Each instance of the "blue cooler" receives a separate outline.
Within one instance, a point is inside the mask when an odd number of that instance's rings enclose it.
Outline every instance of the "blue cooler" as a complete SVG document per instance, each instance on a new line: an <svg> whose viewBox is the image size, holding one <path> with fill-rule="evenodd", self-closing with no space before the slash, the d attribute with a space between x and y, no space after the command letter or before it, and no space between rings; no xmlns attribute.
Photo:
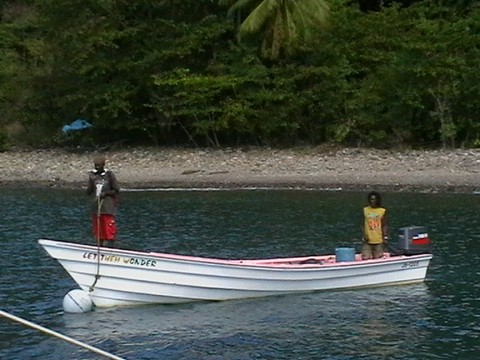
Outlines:
<svg viewBox="0 0 480 360"><path fill-rule="evenodd" d="M355 261L355 249L353 248L342 247L340 248L336 248L335 252L336 258L336 262L348 262Z"/></svg>

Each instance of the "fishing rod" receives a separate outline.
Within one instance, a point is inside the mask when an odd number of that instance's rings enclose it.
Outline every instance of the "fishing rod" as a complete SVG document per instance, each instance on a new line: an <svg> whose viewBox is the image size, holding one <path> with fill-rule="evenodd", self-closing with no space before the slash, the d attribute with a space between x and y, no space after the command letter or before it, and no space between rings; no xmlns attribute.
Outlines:
<svg viewBox="0 0 480 360"><path fill-rule="evenodd" d="M97 269L94 282L93 283L89 288L89 292L93 292L95 286L97 282L100 277L99 270L100 272L100 223L101 209L103 202L103 198L102 200L98 194L97 199L97 222L96 227L97 231L96 232L97 254Z"/></svg>

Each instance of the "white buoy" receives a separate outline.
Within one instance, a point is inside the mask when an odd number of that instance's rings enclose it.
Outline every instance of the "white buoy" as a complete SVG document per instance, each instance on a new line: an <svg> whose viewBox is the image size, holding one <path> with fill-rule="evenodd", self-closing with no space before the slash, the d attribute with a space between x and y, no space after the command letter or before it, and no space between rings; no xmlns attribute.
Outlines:
<svg viewBox="0 0 480 360"><path fill-rule="evenodd" d="M75 289L66 294L63 300L63 308L65 312L72 313L83 313L91 311L93 304L89 294L87 292L80 289Z"/></svg>

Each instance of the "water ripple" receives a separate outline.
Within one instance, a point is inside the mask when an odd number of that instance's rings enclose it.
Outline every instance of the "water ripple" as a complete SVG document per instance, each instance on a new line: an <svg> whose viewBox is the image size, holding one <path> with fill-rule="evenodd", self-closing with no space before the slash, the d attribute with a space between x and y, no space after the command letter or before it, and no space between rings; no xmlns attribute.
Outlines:
<svg viewBox="0 0 480 360"><path fill-rule="evenodd" d="M128 359L326 359L330 360L371 359L476 359L480 350L480 272L475 258L480 251L479 217L480 203L475 195L407 194L385 194L384 201L388 208L391 237L395 237L395 229L409 224L428 225L433 243L434 256L425 284L352 291L322 292L252 300L196 303L183 305L104 309L81 315L63 314L61 305L64 294L76 286L55 260L49 258L36 242L40 236L92 243L86 197L82 192L62 190L4 191L0 192L2 204L2 257L0 302L4 310ZM130 192L122 194L119 216L119 243L127 248L232 258L287 256L334 252L335 247L359 244L360 210L366 194L337 192L295 191L223 191L177 192ZM0 358L64 360L66 353L69 359L98 359L95 354L0 318Z"/></svg>

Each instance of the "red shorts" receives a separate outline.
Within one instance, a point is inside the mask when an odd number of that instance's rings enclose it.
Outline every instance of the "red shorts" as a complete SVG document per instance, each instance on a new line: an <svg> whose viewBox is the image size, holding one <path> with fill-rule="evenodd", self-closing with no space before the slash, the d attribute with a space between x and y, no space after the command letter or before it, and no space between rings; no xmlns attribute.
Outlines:
<svg viewBox="0 0 480 360"><path fill-rule="evenodd" d="M114 241L116 236L117 230L115 219L113 215L107 214L102 214L98 218L97 214L93 214L92 217L93 230L93 234L97 240L103 240Z"/></svg>

